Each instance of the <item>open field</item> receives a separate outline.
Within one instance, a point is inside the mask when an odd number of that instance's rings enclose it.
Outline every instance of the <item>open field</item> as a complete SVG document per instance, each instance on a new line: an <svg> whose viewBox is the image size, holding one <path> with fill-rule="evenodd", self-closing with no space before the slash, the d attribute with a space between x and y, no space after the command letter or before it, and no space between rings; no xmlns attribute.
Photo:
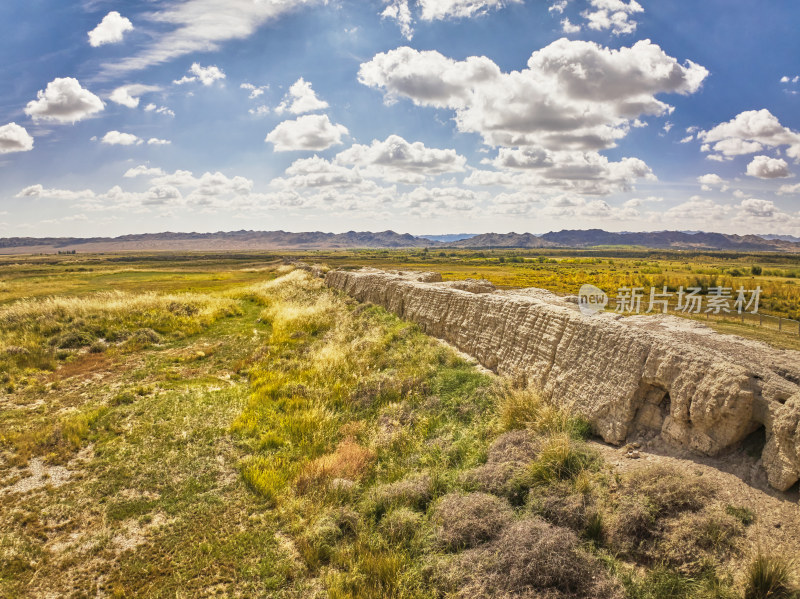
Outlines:
<svg viewBox="0 0 800 599"><path fill-rule="evenodd" d="M303 271L291 271L276 254L198 255L188 259L160 254L11 258L0 261L0 597L502 597L591 598L792 597L791 558L800 544L800 519L795 494L766 493L707 465L652 456L633 461L589 438L587 423L494 376L380 308L360 305L327 289ZM415 252L306 253L295 258L332 264L440 270L449 278L484 277L506 286L538 285L573 294L581 281L602 285L687 276L745 279L724 269L764 268L754 279L791 310L797 307L793 273L799 265L784 257L695 258L611 256L598 264L593 257L549 254L466 252L444 257ZM768 596L758 580L777 584Z"/></svg>

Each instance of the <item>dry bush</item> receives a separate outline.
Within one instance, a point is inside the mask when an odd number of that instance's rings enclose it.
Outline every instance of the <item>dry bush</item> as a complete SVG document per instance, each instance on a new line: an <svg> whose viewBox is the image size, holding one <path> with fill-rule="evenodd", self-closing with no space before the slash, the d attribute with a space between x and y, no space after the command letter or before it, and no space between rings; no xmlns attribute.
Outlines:
<svg viewBox="0 0 800 599"><path fill-rule="evenodd" d="M531 435L526 430L513 430L501 435L490 445L486 464L467 471L462 478L463 483L470 488L507 497L513 497L516 487L513 481L536 456L536 447Z"/></svg>
<svg viewBox="0 0 800 599"><path fill-rule="evenodd" d="M433 480L429 474L423 473L417 473L395 482L378 485L372 491L371 500L373 504L373 511L380 515L393 506L404 506L420 510L424 510L433 497Z"/></svg>
<svg viewBox="0 0 800 599"><path fill-rule="evenodd" d="M433 511L433 521L437 524L436 537L438 544L449 550L456 550L474 547L495 537L514 520L513 510L506 500L486 493L474 493L463 495L453 493L443 496Z"/></svg>
<svg viewBox="0 0 800 599"><path fill-rule="evenodd" d="M716 491L704 479L694 476L687 476L674 467L658 465L638 469L628 474L623 481L623 492L637 494L645 498L659 516L670 516L682 511L697 511L704 507L713 496Z"/></svg>
<svg viewBox="0 0 800 599"><path fill-rule="evenodd" d="M573 484L566 482L559 482L549 486L533 488L528 498L528 506L531 511L539 515L552 524L570 529L577 533L584 533L598 513L593 495L576 492Z"/></svg>
<svg viewBox="0 0 800 599"><path fill-rule="evenodd" d="M335 479L358 480L363 477L374 461L375 457L374 452L360 445L352 439L344 439L334 452L324 455L308 463L303 469L296 481L297 488L302 492L312 487L314 483L322 483Z"/></svg>
<svg viewBox="0 0 800 599"><path fill-rule="evenodd" d="M496 540L474 549L467 550L449 560L437 573L437 582L447 590L456 592L458 596L472 599L501 597L614 599L623 597L621 589L611 578L598 560L581 548L578 537L569 530L551 525L537 518L520 521L506 528Z"/></svg>
<svg viewBox="0 0 800 599"><path fill-rule="evenodd" d="M650 557L653 562L667 564L685 574L698 574L710 563L717 559L727 558L736 553L736 541L744 532L743 526L736 518L719 510L707 510L699 512L686 512L666 522L663 530L650 553Z"/></svg>
<svg viewBox="0 0 800 599"><path fill-rule="evenodd" d="M536 447L533 439L529 432L522 430L515 430L503 434L493 441L488 450L487 463L504 463L513 462L522 464L526 464L536 457Z"/></svg>
<svg viewBox="0 0 800 599"><path fill-rule="evenodd" d="M714 495L714 490L703 480L696 477L687 477L674 468L660 465L638 469L626 475L618 492L621 498L611 517L607 531L609 543L614 550L633 557L646 558L650 550L651 541L661 530L664 520L686 512L690 513L700 511Z"/></svg>

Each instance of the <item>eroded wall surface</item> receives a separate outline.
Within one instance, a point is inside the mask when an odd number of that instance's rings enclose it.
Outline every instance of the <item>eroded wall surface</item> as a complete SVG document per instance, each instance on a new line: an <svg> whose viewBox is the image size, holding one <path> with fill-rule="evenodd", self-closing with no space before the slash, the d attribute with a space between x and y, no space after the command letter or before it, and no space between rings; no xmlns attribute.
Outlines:
<svg viewBox="0 0 800 599"><path fill-rule="evenodd" d="M544 290L497 291L484 282L466 281L443 283L437 273L395 272L364 269L357 271L331 271L325 276L326 284L364 302L375 303L420 326L426 333L444 339L497 373L526 380L551 401L567 405L590 420L596 433L609 443L620 444L639 436L651 434L704 455L716 455L734 446L763 425L767 435L762 460L771 486L784 491L800 479L800 352L776 349L759 342L718 334L695 322L672 316L621 316L607 312L587 317L572 303Z"/></svg>

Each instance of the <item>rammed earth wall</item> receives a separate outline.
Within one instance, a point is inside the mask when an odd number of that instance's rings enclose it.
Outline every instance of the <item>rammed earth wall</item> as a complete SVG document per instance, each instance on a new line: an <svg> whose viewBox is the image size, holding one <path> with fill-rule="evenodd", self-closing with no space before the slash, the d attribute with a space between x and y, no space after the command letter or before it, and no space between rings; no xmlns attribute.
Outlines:
<svg viewBox="0 0 800 599"><path fill-rule="evenodd" d="M800 479L800 352L778 350L764 344L714 332L691 321L671 316L635 316L623 318L615 314L583 315L575 305L545 290L498 291L478 282L443 283L437 273L388 272L371 269L356 271L330 271L326 276L326 284L364 302L375 303L420 326L426 333L446 340L497 373L527 380L551 400L569 406L590 420L596 433L609 443L620 444L634 438L656 436L704 455L716 455L734 446L763 426L767 438L761 457L771 486L784 491Z"/></svg>

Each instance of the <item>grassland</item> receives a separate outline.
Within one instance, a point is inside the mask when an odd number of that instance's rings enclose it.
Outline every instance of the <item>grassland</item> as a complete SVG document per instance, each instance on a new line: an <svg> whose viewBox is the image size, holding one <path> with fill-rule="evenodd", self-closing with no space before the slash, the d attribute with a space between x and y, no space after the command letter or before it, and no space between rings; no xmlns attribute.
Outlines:
<svg viewBox="0 0 800 599"><path fill-rule="evenodd" d="M188 261L159 255L134 257L37 257L1 265L0 322L0 596L15 597L545 597L549 598L790 597L794 591L791 564L756 549L761 515L692 472L654 466L621 473L589 442L587 423L479 369L413 326L374 306L364 306L324 288L319 280L284 266L273 255L199 256ZM370 261L362 253L332 256L347 265ZM479 277L492 274L470 265Z"/></svg>

